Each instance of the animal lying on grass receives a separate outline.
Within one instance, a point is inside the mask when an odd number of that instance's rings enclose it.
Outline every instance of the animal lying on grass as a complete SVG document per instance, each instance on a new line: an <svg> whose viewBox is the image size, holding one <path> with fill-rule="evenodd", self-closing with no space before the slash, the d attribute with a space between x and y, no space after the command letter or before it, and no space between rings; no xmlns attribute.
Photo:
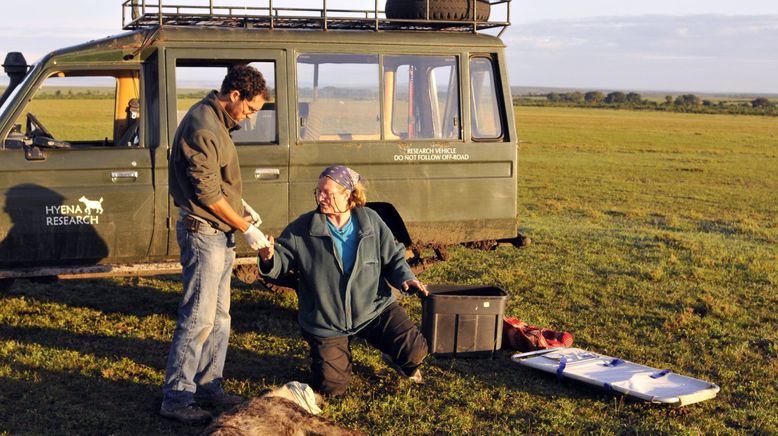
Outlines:
<svg viewBox="0 0 778 436"><path fill-rule="evenodd" d="M309 389L306 385L295 382L291 382L260 397L251 398L231 411L221 415L205 429L203 434L217 436L246 436L263 435L296 436L313 435L346 436L362 435L362 433L341 426L336 423L313 414L321 412L318 406L322 405L322 397L317 394L307 396L301 395L300 386ZM310 403L315 400L315 404Z"/></svg>

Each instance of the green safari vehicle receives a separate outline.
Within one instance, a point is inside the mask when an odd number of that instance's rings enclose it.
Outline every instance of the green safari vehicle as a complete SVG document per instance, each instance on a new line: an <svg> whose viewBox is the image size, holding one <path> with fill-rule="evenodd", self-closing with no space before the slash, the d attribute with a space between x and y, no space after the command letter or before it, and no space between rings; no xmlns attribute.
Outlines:
<svg viewBox="0 0 778 436"><path fill-rule="evenodd" d="M428 1L422 10L410 10L410 1L390 0L385 6L369 0L370 9L337 10L276 7L282 0L258 7L164 5L162 1L128 0L122 5L124 33L54 51L28 67L21 53L10 53L3 64L11 80L0 101L0 284L6 288L17 278L70 278L165 273L179 269L174 223L179 215L167 191L167 157L177 125L190 106L219 85L227 70L237 64L252 64L266 76L273 98L233 136L242 166L245 199L262 215L264 233L276 235L294 218L316 206L312 190L323 167L345 163L367 179L369 206L378 211L409 252L409 258L434 251L441 258L447 245L483 241L488 244L517 236L517 139L503 43L497 34L508 26L510 1L462 1L463 7L452 12L451 2ZM237 276L248 283L256 279L256 253L239 244Z"/></svg>

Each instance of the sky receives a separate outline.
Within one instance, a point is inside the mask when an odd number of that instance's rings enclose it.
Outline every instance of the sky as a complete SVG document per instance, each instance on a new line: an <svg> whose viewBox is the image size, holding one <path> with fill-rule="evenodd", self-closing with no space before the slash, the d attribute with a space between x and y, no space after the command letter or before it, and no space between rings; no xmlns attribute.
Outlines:
<svg viewBox="0 0 778 436"><path fill-rule="evenodd" d="M712 93L778 94L778 0L650 0L641 2L625 0L512 0L511 5L511 25L501 36L507 46L510 84L514 86L571 88L599 90L652 91ZM22 51L30 63L52 50L121 32L121 0L33 0L29 2L4 2L0 23L0 59L4 59L7 51ZM328 0L328 7L373 8L373 0ZM304 0L274 0L274 6L291 6L321 5L322 1ZM218 4L267 6L267 0L215 0ZM177 4L208 4L208 0L179 0ZM504 16L504 6L493 7L493 16ZM3 84L8 78L2 73Z"/></svg>

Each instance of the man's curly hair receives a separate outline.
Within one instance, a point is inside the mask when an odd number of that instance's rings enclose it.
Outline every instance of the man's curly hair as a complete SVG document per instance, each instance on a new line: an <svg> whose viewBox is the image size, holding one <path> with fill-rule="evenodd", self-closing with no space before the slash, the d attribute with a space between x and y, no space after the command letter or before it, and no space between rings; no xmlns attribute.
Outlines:
<svg viewBox="0 0 778 436"><path fill-rule="evenodd" d="M269 100L269 94L264 77L260 71L253 67L248 65L236 65L231 68L222 83L220 92L225 95L236 89L240 94L241 99L246 100L251 100L258 95L262 95L265 100Z"/></svg>

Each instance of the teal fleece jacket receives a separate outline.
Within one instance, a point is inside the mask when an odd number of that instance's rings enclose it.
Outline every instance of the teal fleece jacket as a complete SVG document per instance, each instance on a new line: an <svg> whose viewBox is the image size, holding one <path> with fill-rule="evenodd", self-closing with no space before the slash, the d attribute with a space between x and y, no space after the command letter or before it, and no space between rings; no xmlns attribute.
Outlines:
<svg viewBox="0 0 778 436"><path fill-rule="evenodd" d="M415 277L405 259L405 247L395 240L390 229L372 208L356 207L351 212L356 216L359 227L355 264L351 274L345 274L339 257L334 251L333 242L326 224L326 216L316 211L308 212L289 224L275 242L275 252L271 264L259 268L263 275L270 278L277 278L292 269L298 272L297 294L299 302L298 321L304 331L320 337L329 337L353 335L383 312L385 308L395 300L387 281L397 289L402 289L402 283Z"/></svg>

